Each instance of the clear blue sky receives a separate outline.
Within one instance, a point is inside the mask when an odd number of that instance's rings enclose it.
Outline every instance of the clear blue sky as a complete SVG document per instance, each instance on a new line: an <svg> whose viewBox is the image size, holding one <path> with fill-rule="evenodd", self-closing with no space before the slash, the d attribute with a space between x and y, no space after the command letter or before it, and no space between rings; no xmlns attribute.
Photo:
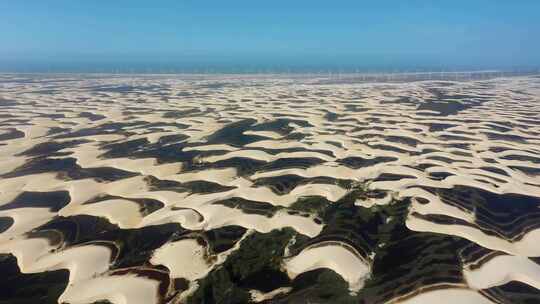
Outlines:
<svg viewBox="0 0 540 304"><path fill-rule="evenodd" d="M110 0L0 0L0 69L39 66L65 67L72 66L107 67L116 65L124 67L195 66L219 67L224 66L291 66L383 68L446 67L450 68L485 67L540 67L540 0L408 0L384 1L250 0L220 0L132 1Z"/></svg>

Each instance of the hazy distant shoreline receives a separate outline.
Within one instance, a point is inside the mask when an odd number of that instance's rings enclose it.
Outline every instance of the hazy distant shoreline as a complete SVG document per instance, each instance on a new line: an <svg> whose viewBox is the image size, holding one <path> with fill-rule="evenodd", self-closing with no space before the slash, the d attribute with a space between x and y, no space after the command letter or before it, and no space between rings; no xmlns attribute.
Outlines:
<svg viewBox="0 0 540 304"><path fill-rule="evenodd" d="M528 77L540 75L540 70L531 70L516 71L492 70L435 71L424 71L420 72L406 71L396 71L392 72L376 71L341 72L337 71L317 72L246 72L242 73L224 72L206 72L202 73L188 72L169 73L113 72L6 72L0 72L0 83L3 76L40 77L117 77L145 77L195 79L203 80L230 79L281 79L308 80L317 84L337 84L378 82L397 83L416 81L469 81L486 80L505 77Z"/></svg>

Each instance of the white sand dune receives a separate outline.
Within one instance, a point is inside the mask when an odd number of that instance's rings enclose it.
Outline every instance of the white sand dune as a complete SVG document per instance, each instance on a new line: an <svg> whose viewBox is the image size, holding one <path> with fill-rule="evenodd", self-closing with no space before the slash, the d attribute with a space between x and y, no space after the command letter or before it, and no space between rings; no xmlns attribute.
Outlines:
<svg viewBox="0 0 540 304"><path fill-rule="evenodd" d="M475 291L470 290L466 289L459 289L443 289L431 291L424 292L418 295L402 301L396 301L391 303L408 304L415 304L436 303L449 304L453 303L470 304L493 304L493 302L489 300L485 297Z"/></svg>
<svg viewBox="0 0 540 304"><path fill-rule="evenodd" d="M100 300L107 300L116 304L147 304L158 303L158 295L157 291L158 285L157 281L151 280L133 275L123 275L121 276L104 276L86 281L76 288L71 288L66 290L59 299L59 302L78 303L82 304Z"/></svg>
<svg viewBox="0 0 540 304"><path fill-rule="evenodd" d="M13 220L13 224L5 231L0 234L0 243L22 235L33 229L50 221L56 214L55 212L51 212L49 209L43 208L19 208L15 209L0 211L0 217L9 217Z"/></svg>
<svg viewBox="0 0 540 304"><path fill-rule="evenodd" d="M173 278L184 278L192 281L204 277L211 269L211 263L207 261L206 254L206 248L198 244L196 240L190 239L186 239L166 244L154 252L151 261L151 263L158 265L160 264L166 266L170 271L170 276Z"/></svg>
<svg viewBox="0 0 540 304"><path fill-rule="evenodd" d="M84 214L107 218L112 223L117 225L121 228L132 228L137 227L143 218L139 211L139 205L132 201L121 199L113 199L85 205L68 205L59 212L59 215L64 216L70 216L80 214Z"/></svg>
<svg viewBox="0 0 540 304"><path fill-rule="evenodd" d="M322 245L305 249L297 255L285 261L284 267L288 273L289 277L294 278L302 273L316 269L323 268L328 268L334 271L343 277L349 284L351 291L358 291L363 285L366 278L370 271L370 267L366 262L361 259L349 249L338 244L329 244L327 245Z"/></svg>
<svg viewBox="0 0 540 304"><path fill-rule="evenodd" d="M324 241L304 247L298 254L281 262L282 270L291 280L308 271L324 268L332 269L348 283L350 291L359 292L371 273L373 259L384 258L375 248L365 248L370 261L366 261L343 241L328 241L336 226L351 227L360 223L339 222L350 214L339 208L351 190L344 183L386 193L383 197L360 197L351 208L368 208L366 218L384 208L392 211L396 202L410 200L403 217L408 233L426 232L458 237L481 248L507 253L484 261L474 271L464 263L460 285L431 289L418 283L409 295L380 295L385 303L491 303L484 290L517 281L540 290L539 265L528 257L540 257L540 230L537 226L538 213L522 204L515 205L528 213L508 220L518 236L504 237L499 233L485 233L491 229L483 216L502 218L494 202L481 202L480 190L495 195L522 195L535 204L540 195L540 87L538 77L517 77L475 81L431 81L364 83L332 83L331 79L307 77L203 76L140 76L88 77L75 75L65 84L55 81L59 76L33 76L36 82L1 74L3 80L0 103L0 224L6 226L0 234L0 253L13 254L22 273L39 273L66 268L70 273L67 287L57 301L75 304L106 300L116 303L157 303L163 299L159 280L127 272L114 273L110 266L111 251L97 242L73 246L51 243L42 236L27 234L56 218L83 215L102 218L123 230L151 229L173 223L200 234L240 226L246 231L228 250L209 258L207 247L190 238L167 237L154 249L148 250L149 259L143 267L165 266L171 279L187 279L187 287L174 298L182 302L201 289L207 276L237 250L248 235L268 233L288 226L301 238L313 239L331 231ZM68 203L27 198L22 207L9 204L26 192L50 192L69 191ZM259 302L305 290L294 290L292 284L265 291L244 287L253 301ZM471 196L454 201L428 189L451 190L461 186L475 191ZM299 200L323 196L324 206L315 205L303 211ZM233 199L247 200L246 206L222 203ZM4 99L16 101L16 105L3 105ZM161 180L156 187L149 182L153 178ZM296 181L291 183L284 175L293 175ZM259 182L263 178L274 178L271 183ZM392 214L380 222L388 223ZM39 91L55 90L50 95Z"/></svg>
<svg viewBox="0 0 540 304"><path fill-rule="evenodd" d="M527 233L518 241L510 242L499 237L488 235L475 228L462 225L440 225L415 217L409 217L406 223L408 228L417 231L433 232L459 236L472 241L482 246L487 248L504 252L509 254L530 257L536 257L540 256L540 248L538 244L540 241L540 229L536 229Z"/></svg>
<svg viewBox="0 0 540 304"><path fill-rule="evenodd" d="M495 286L503 285L511 281L517 281L525 283L538 289L540 289L540 265L536 264L526 257L518 256L501 255L494 257L479 268L473 270L465 268L464 275L470 287L477 289L486 289Z"/></svg>

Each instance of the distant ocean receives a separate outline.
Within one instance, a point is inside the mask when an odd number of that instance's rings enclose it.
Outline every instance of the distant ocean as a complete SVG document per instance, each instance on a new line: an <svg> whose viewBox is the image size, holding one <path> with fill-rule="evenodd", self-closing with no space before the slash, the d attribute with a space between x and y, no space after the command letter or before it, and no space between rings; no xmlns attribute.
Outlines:
<svg viewBox="0 0 540 304"><path fill-rule="evenodd" d="M358 64L353 63L347 64L283 64L207 63L198 62L194 63L162 62L157 63L149 62L115 62L111 61L103 62L82 62L56 61L52 62L40 61L25 62L4 60L0 59L0 73L99 73L122 74L229 74L285 74L289 73L312 74L391 73L415 73L444 72L481 71L493 71L528 74L540 72L540 67L532 66L484 66L462 65L420 65L416 66L410 65Z"/></svg>

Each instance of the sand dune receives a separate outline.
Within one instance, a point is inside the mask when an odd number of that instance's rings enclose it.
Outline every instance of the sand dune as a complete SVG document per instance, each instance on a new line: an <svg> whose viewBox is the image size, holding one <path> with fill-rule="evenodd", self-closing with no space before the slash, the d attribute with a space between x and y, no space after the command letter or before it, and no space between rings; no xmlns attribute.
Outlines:
<svg viewBox="0 0 540 304"><path fill-rule="evenodd" d="M284 266L289 276L293 279L302 273L319 268L329 268L335 271L345 279L349 284L351 290L356 291L363 287L363 281L369 272L369 266L363 261L353 252L349 248L338 245L321 245L318 247L306 248L296 256L286 261Z"/></svg>
<svg viewBox="0 0 540 304"><path fill-rule="evenodd" d="M467 81L353 82L314 77L196 76L110 76L0 75L0 270L8 268L19 283L4 287L21 293L44 289L35 282L58 281L60 292L42 295L50 302L87 303L106 300L115 303L506 303L534 303L540 301L539 248L540 234L540 78L530 76Z"/></svg>

